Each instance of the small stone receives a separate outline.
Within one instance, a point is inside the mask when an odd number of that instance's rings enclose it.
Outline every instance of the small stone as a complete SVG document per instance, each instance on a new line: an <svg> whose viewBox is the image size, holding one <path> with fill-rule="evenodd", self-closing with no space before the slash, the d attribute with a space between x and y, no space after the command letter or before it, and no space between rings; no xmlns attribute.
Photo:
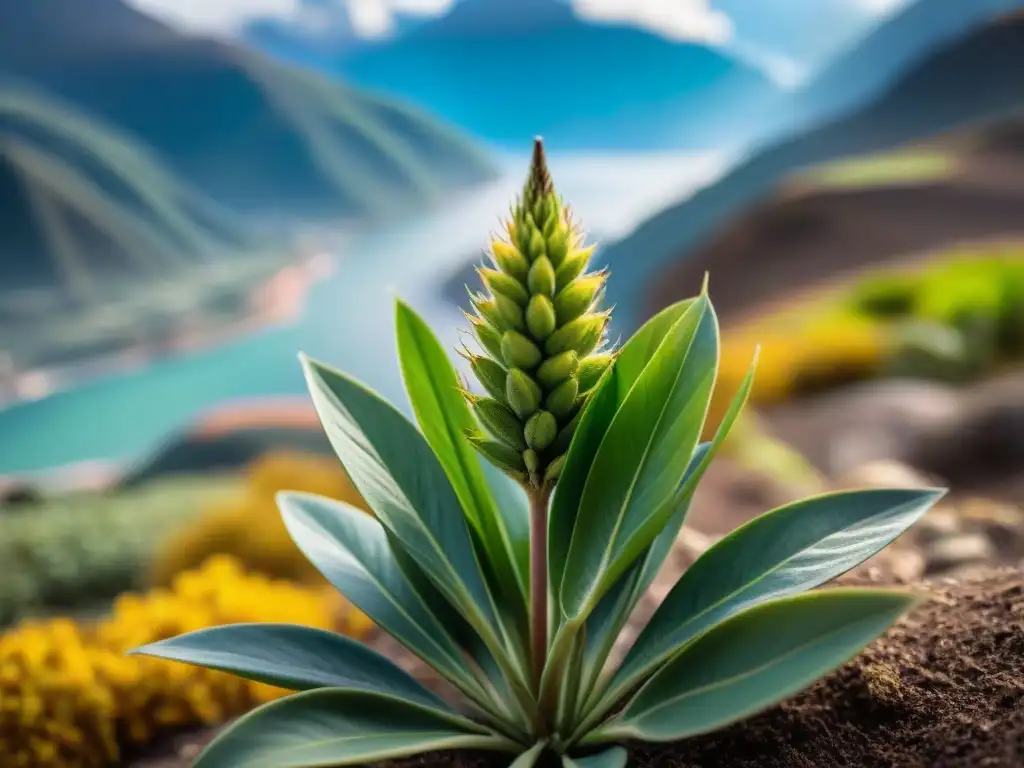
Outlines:
<svg viewBox="0 0 1024 768"><path fill-rule="evenodd" d="M186 760L192 760L198 756L202 749L202 747L198 744L191 743L183 745L179 750L178 755L179 757Z"/></svg>
<svg viewBox="0 0 1024 768"><path fill-rule="evenodd" d="M856 569L856 573L865 575L874 582L884 582L895 581L901 583L916 581L924 575L926 568L925 556L917 547L894 545L884 549L868 560Z"/></svg>
<svg viewBox="0 0 1024 768"><path fill-rule="evenodd" d="M945 539L949 539L964 531L962 523L955 510L945 507L941 507L929 511L912 529L917 541L923 544L928 544Z"/></svg>
<svg viewBox="0 0 1024 768"><path fill-rule="evenodd" d="M980 533L968 533L936 541L926 550L927 567L926 574L930 575L969 565L978 564L993 560L996 555L995 547L988 537Z"/></svg>
<svg viewBox="0 0 1024 768"><path fill-rule="evenodd" d="M909 489L929 487L935 487L936 482L915 469L901 462L890 460L882 460L865 463L842 475L839 484L844 487L871 488L894 488Z"/></svg>

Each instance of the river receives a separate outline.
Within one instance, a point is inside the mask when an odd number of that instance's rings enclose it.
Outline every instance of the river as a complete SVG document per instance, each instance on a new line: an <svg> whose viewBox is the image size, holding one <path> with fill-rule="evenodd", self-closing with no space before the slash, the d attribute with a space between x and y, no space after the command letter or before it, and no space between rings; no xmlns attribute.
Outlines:
<svg viewBox="0 0 1024 768"><path fill-rule="evenodd" d="M219 403L238 398L301 394L305 390L296 355L300 350L355 375L408 411L395 356L393 329L394 298L401 297L427 318L442 340L453 349L459 342L459 329L465 322L456 308L442 298L441 284L471 256L478 255L522 185L528 161L527 157L502 158L504 173L497 182L453 199L447 207L353 239L344 254L337 254L333 275L313 288L299 322L290 326L273 328L202 350L158 361L144 368L102 378L0 412L0 474L37 471L88 460L126 461L143 455L163 439ZM624 236L644 218L718 176L727 163L722 156L643 155L598 157L557 155L549 159L556 185L573 207L584 228L600 242Z"/></svg>

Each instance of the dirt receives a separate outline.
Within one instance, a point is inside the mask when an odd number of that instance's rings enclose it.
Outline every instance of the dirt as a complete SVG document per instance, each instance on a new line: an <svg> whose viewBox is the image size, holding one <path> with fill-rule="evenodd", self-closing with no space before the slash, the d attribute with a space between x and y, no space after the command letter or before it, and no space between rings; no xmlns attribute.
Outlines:
<svg viewBox="0 0 1024 768"><path fill-rule="evenodd" d="M1024 576L1017 570L990 571L965 583L931 583L924 586L932 598L852 662L787 703L718 733L673 745L631 748L630 766L634 768L823 768L827 766L918 768L1019 768L1024 762L1024 681L1019 674L1024 661ZM440 755L389 764L389 768L435 767L504 768L509 760L472 756Z"/></svg>
<svg viewBox="0 0 1024 768"><path fill-rule="evenodd" d="M1018 768L1024 764L1024 648L1024 574L1018 569L987 570L969 579L926 582L920 585L931 598L853 661L793 699L758 716L717 733L672 745L631 748L630 766L639 768L824 768L828 766L875 766L882 768ZM466 754L442 754L389 763L385 768L507 768L508 758ZM163 754L127 764L134 768L187 768L210 733L184 737L162 747ZM878 580L860 576L845 582L863 584Z"/></svg>

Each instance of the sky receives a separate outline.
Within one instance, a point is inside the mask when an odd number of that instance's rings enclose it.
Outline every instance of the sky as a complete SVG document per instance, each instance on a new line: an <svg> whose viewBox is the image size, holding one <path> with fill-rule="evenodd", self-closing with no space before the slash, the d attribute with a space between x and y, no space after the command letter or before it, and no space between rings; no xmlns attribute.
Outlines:
<svg viewBox="0 0 1024 768"><path fill-rule="evenodd" d="M728 17L714 8L714 0L570 0L580 17L596 20L635 24L675 39L703 41L720 44L729 42L733 28ZM127 0L133 5L173 23L201 32L229 35L248 19L262 17L292 17L298 14L301 0ZM325 5L347 3L356 32L367 37L379 37L389 32L395 12L416 14L428 17L442 14L450 9L454 0L320 0ZM892 11L907 0L858 0L867 12L882 14Z"/></svg>

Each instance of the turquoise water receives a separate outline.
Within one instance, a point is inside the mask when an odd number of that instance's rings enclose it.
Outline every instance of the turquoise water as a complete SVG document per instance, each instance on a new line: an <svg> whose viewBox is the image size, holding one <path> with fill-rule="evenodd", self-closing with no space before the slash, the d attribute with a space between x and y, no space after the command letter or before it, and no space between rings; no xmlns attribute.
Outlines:
<svg viewBox="0 0 1024 768"><path fill-rule="evenodd" d="M401 297L427 318L444 343L453 348L458 345L461 314L441 297L441 284L469 257L478 255L520 186L525 158L507 159L510 173L492 186L457 199L443 212L410 220L386 231L361 236L339 255L333 275L312 290L302 319L292 327L267 330L205 350L161 361L143 369L102 379L0 412L0 473L29 472L91 459L132 459L152 450L159 441L219 403L237 398L300 394L305 391L297 359L300 350L352 373L406 409L394 348L392 317L395 297ZM645 217L721 171L721 159L667 156L552 158L551 166L561 192L572 202L585 228L603 240L620 237Z"/></svg>

